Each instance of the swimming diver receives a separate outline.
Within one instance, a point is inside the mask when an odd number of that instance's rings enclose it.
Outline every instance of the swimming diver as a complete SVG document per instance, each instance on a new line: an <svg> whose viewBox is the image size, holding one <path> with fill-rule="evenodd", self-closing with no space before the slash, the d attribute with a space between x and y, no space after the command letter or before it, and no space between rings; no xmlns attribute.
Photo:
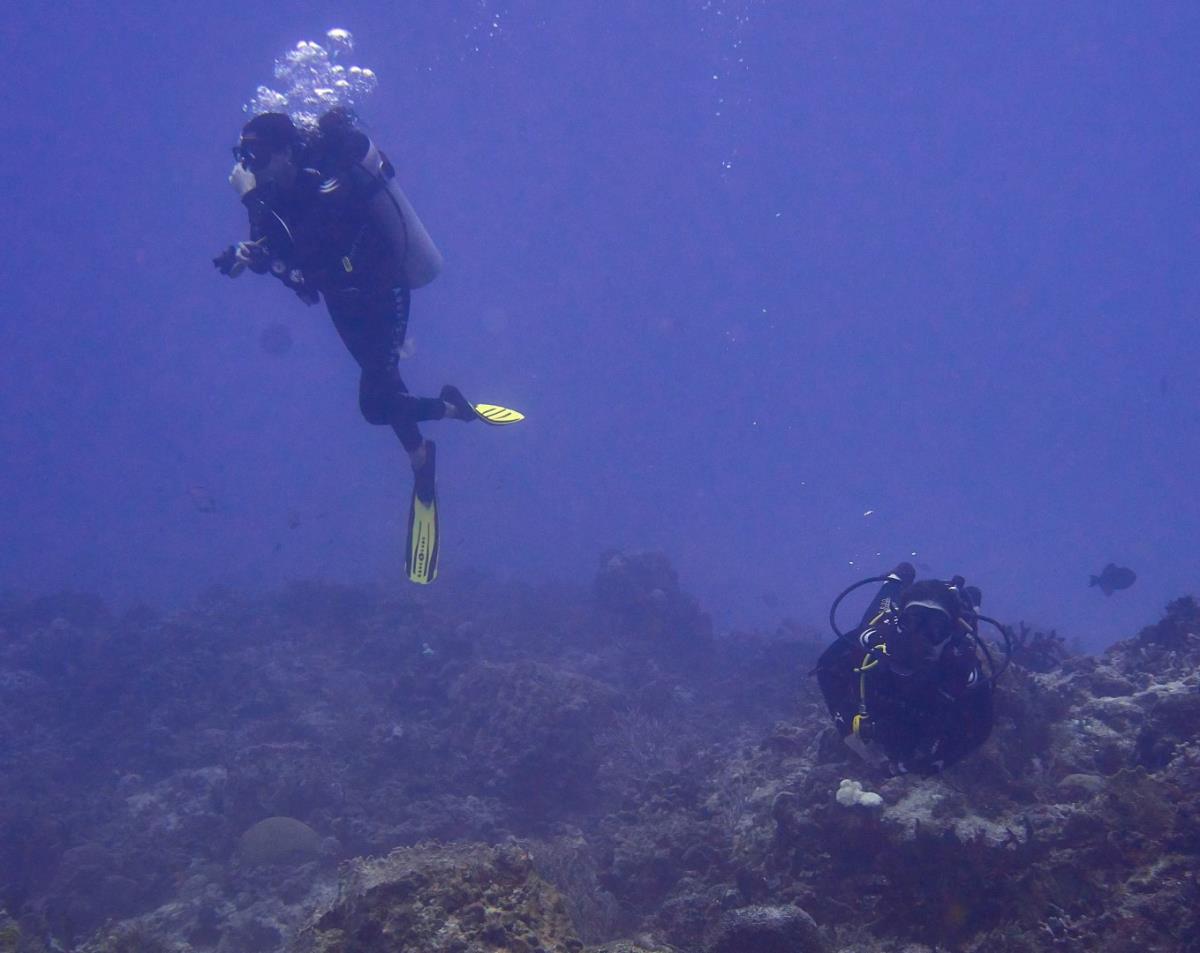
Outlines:
<svg viewBox="0 0 1200 953"><path fill-rule="evenodd" d="M339 107L323 114L313 135L304 135L289 116L280 112L256 115L242 129L230 182L248 211L251 236L214 258L214 265L231 279L246 270L273 275L308 305L323 299L339 336L360 367L359 408L368 423L391 426L408 454L415 475L406 562L412 581L428 584L436 577L438 550L435 478L436 446L422 435L419 423L447 418L505 424L521 417L504 418L499 409L480 404L480 414L455 386L445 385L437 398L412 396L399 373L399 361L407 330L411 291L430 283L440 271L442 257L396 181L391 163L357 124L352 111Z"/></svg>
<svg viewBox="0 0 1200 953"><path fill-rule="evenodd" d="M977 648L991 657L978 635L979 590L964 586L962 579L916 581L913 566L903 563L880 580L883 584L856 630L838 634L839 639L824 652L814 670L836 729L848 746L889 775L915 772L926 777L940 772L978 748L990 734L993 718L992 695L996 672L985 674Z"/></svg>

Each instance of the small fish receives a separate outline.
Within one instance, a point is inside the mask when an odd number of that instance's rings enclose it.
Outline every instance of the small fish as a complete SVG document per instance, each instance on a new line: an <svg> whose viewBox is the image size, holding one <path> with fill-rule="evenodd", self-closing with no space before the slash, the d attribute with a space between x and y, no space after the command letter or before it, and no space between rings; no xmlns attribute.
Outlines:
<svg viewBox="0 0 1200 953"><path fill-rule="evenodd" d="M302 521L300 511L294 510L289 511L287 520L289 529L293 530L299 527Z"/></svg>
<svg viewBox="0 0 1200 953"><path fill-rule="evenodd" d="M1099 586L1106 596L1110 596L1114 591L1126 589L1133 585L1137 577L1133 570L1123 567L1119 567L1112 563L1108 563L1104 568L1099 576L1094 575L1090 576L1090 586Z"/></svg>
<svg viewBox="0 0 1200 953"><path fill-rule="evenodd" d="M779 595L773 591L767 591L762 594L761 598L763 603L769 608L774 609L778 607L780 603Z"/></svg>

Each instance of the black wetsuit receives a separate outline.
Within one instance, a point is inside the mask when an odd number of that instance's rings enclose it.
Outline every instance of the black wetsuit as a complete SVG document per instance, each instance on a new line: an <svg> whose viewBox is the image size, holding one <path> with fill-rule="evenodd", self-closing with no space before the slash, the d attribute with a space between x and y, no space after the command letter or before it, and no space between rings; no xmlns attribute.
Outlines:
<svg viewBox="0 0 1200 953"><path fill-rule="evenodd" d="M264 239L271 261L255 270L270 272L303 297L322 294L340 337L361 368L359 399L362 415L372 424L391 426L408 452L418 449L423 441L417 423L445 417L445 402L436 398L419 398L411 395L399 373L399 361L407 330L411 289L395 282L390 262L404 258L405 249L394 249L368 211L367 201L382 185L357 164L370 145L365 135L356 132L333 147L319 141L306 155L293 185L285 190L270 182L247 193L242 200L249 212L252 241Z"/></svg>
<svg viewBox="0 0 1200 953"><path fill-rule="evenodd" d="M929 667L904 677L889 668L886 658L870 651L895 637L895 615L886 615L873 625L872 620L893 601L901 586L891 581L884 586L861 625L825 650L818 663L816 674L829 711L843 738L852 732L854 717L866 710L866 726L862 740L879 746L896 769L930 775L950 766L980 746L989 736L992 724L992 687L969 643L953 639Z"/></svg>

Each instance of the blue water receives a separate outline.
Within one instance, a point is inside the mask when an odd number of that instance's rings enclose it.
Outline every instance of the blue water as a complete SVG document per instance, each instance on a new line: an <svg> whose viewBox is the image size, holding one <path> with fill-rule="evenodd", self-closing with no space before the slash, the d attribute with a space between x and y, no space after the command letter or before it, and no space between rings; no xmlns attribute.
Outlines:
<svg viewBox="0 0 1200 953"><path fill-rule="evenodd" d="M406 381L422 394L454 381L471 397L521 408L529 420L506 431L437 423L444 574L483 569L516 579L588 581L605 548L662 548L722 627L774 626L785 614L815 628L842 586L908 558L930 574L962 573L985 590L985 608L1006 620L1026 619L1099 647L1153 620L1167 600L1195 589L1200 563L1197 306L1200 10L1194 3L796 4L777 2L577 3L466 1L445 3L28 5L6 13L3 256L0 586L34 594L56 588L95 590L115 602L182 603L213 582L258 589L305 576L401 585L409 469L391 432L364 424L357 411L357 370L326 317L266 279L218 277L209 259L245 233L244 213L225 181L245 104L281 52L336 25L355 32L358 58L380 76L361 112L447 259L442 277L414 295ZM1086 581L1111 559L1138 571L1136 586L1106 599ZM281 322L295 338L286 354L265 352L258 337Z"/></svg>

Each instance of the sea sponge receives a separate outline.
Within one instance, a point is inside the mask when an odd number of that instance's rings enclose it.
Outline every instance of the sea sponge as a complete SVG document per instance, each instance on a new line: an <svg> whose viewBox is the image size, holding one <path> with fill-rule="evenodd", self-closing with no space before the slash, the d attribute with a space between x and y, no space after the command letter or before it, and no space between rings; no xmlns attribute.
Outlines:
<svg viewBox="0 0 1200 953"><path fill-rule="evenodd" d="M858 805L870 808L880 807L883 802L881 796L872 792L865 791L861 783L850 779L843 779L840 784L835 796L838 803L847 807Z"/></svg>

